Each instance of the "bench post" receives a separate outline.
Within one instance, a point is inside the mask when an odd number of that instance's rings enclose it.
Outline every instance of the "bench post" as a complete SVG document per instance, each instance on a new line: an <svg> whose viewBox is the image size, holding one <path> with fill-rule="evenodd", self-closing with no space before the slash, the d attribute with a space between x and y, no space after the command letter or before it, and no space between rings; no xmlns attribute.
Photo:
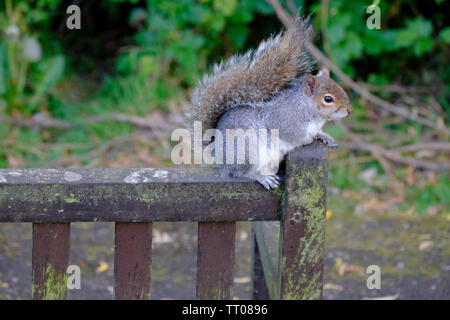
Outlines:
<svg viewBox="0 0 450 320"><path fill-rule="evenodd" d="M198 261L196 295L198 300L220 300L232 298L235 246L236 222L200 222L198 225Z"/></svg>
<svg viewBox="0 0 450 320"><path fill-rule="evenodd" d="M313 144L296 149L288 154L286 160L286 181L284 205L284 210L280 225L280 243L279 266L280 288L280 299L286 299L305 300L322 298L323 282L323 257L325 237L327 181L328 151L326 147L314 141Z"/></svg>
<svg viewBox="0 0 450 320"><path fill-rule="evenodd" d="M67 299L67 275L66 273L69 262L70 238L70 223L33 223L32 266L32 297L36 300L44 300Z"/></svg>
<svg viewBox="0 0 450 320"><path fill-rule="evenodd" d="M120 222L115 222L115 246L114 269L115 286L114 289L114 296L116 300L144 300L150 298L152 236L152 223Z"/></svg>

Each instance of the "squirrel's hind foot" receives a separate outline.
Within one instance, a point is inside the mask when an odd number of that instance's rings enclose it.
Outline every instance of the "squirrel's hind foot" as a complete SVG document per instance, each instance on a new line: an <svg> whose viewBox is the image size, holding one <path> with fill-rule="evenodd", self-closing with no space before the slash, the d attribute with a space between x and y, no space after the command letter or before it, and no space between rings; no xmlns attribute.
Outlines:
<svg viewBox="0 0 450 320"><path fill-rule="evenodd" d="M280 177L276 175L263 175L265 176L260 176L255 178L262 186L268 190L278 188L280 184Z"/></svg>

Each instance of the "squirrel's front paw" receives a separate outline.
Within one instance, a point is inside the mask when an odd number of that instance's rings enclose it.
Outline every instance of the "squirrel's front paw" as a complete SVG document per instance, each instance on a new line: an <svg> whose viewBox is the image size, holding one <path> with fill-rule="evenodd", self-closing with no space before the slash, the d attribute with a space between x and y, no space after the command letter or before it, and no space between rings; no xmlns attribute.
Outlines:
<svg viewBox="0 0 450 320"><path fill-rule="evenodd" d="M262 186L268 190L278 188L280 184L280 177L279 177L276 175L266 175L258 177L256 179Z"/></svg>
<svg viewBox="0 0 450 320"><path fill-rule="evenodd" d="M323 134L319 134L315 136L314 139L319 140L327 146L332 149L338 149L339 146L331 136Z"/></svg>

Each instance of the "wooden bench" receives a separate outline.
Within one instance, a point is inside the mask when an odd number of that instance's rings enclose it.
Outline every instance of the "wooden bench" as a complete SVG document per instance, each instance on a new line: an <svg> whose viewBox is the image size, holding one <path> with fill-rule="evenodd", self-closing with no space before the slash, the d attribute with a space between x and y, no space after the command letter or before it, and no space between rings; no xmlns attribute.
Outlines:
<svg viewBox="0 0 450 320"><path fill-rule="evenodd" d="M232 295L236 221L252 221L253 255L253 299L318 299L322 298L323 257L325 229L327 170L328 150L322 145L314 143L288 154L286 160L286 183L279 190L267 191L258 184L249 180L220 178L214 171L201 168L141 169L10 169L0 170L0 223L33 222L33 246L32 251L33 299L67 299L66 270L69 264L70 222L107 221L115 223L114 291L115 299L148 299L150 295L152 221L198 221L198 252L197 299L230 299Z"/></svg>

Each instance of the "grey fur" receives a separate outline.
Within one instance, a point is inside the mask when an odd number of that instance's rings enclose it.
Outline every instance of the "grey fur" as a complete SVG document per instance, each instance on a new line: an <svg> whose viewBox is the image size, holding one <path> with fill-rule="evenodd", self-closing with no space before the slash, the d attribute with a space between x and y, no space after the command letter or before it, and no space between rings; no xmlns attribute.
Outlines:
<svg viewBox="0 0 450 320"><path fill-rule="evenodd" d="M205 75L191 95L192 106L190 112L192 121L202 121L203 131L210 128L215 128L218 120L222 114L236 106L260 102L268 100L293 81L300 79L312 71L313 64L305 51L305 43L310 40L312 31L308 18L304 19L296 17L286 31L270 38L260 44L256 50L251 50L241 55L234 55L227 61L214 65L212 75Z"/></svg>
<svg viewBox="0 0 450 320"><path fill-rule="evenodd" d="M332 137L320 131L327 120L340 119L353 111L345 91L329 77L329 71L325 68L315 76L310 75L314 63L306 55L305 44L310 39L311 31L308 20L297 17L284 33L275 36L262 43L257 50L234 56L229 60L214 66L213 74L204 77L192 95L192 110L191 120L202 121L202 130L217 128L223 135L223 163L228 159L234 160L233 164L222 164L221 171L223 175L248 177L256 180L268 189L278 187L280 179L277 175L278 166L286 153L296 147L308 144L317 139L332 147L338 147ZM233 143L231 154L227 153L227 129L267 129L269 143L274 138L272 129L279 130L279 149L262 147L259 140L257 150L251 149L249 138L245 138L245 163L236 165L238 151L235 141L228 141ZM329 94L335 99L330 102L323 98ZM249 161L253 157L257 163ZM216 162L219 157L216 149Z"/></svg>

